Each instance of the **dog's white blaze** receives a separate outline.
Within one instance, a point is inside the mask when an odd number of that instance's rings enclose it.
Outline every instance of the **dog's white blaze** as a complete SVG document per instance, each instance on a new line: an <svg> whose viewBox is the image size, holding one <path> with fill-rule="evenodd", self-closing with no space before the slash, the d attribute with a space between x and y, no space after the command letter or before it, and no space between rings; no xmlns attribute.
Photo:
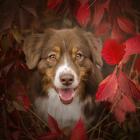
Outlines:
<svg viewBox="0 0 140 140"><path fill-rule="evenodd" d="M74 88L78 86L78 80L77 75L71 67L69 67L67 62L66 55L64 59L64 64L60 66L59 67L56 71L56 74L54 80L54 85L58 88ZM60 75L61 73L65 74L69 73L73 75L74 77L74 81L71 85L67 86L63 85L60 80Z"/></svg>
<svg viewBox="0 0 140 140"><path fill-rule="evenodd" d="M83 108L84 103L80 103L79 101L79 97L74 98L72 103L67 105L61 103L60 98L59 99L58 95L54 89L50 89L48 93L49 99L44 97L39 97L34 101L35 105L36 111L39 116L40 117L46 122L48 121L48 117L47 112L57 120L60 129L61 129L67 126L71 126L71 128L72 130L77 123L81 115L83 115L82 110L82 106ZM82 120L84 123L85 118L86 117L82 116Z"/></svg>

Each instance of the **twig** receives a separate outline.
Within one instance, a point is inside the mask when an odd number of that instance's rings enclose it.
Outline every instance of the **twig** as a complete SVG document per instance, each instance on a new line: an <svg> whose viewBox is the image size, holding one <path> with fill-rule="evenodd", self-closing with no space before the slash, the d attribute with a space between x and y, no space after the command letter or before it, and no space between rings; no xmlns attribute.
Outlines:
<svg viewBox="0 0 140 140"><path fill-rule="evenodd" d="M35 113L26 106L25 107L31 112L42 122L49 128L48 124L45 123L40 117L35 114L37 113Z"/></svg>
<svg viewBox="0 0 140 140"><path fill-rule="evenodd" d="M101 120L103 115L105 111L105 109L104 109L98 121L99 123L100 121ZM89 140L91 140L93 135L95 131L95 128L90 136Z"/></svg>
<svg viewBox="0 0 140 140"><path fill-rule="evenodd" d="M27 136L33 140L35 139L31 137L23 131L21 132L23 133Z"/></svg>
<svg viewBox="0 0 140 140"><path fill-rule="evenodd" d="M101 123L109 117L109 116L112 112L114 108L114 107L119 101L124 94L123 91L121 94L115 102L112 107L108 115L98 123L98 124L88 131L85 133L88 133L95 129L96 127L100 125L100 123Z"/></svg>
<svg viewBox="0 0 140 140"><path fill-rule="evenodd" d="M138 54L136 54L133 60L132 66L130 72L129 76L131 79L132 74L135 64L135 63L137 59ZM136 28L136 34L138 35L139 32L138 27L138 23L137 18L135 18Z"/></svg>

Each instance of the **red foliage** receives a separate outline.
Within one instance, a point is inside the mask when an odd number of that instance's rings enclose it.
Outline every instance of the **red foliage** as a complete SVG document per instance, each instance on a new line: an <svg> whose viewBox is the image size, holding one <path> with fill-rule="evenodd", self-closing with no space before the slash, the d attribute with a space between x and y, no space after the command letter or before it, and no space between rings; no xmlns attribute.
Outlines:
<svg viewBox="0 0 140 140"><path fill-rule="evenodd" d="M43 132L39 137L37 140L52 140L56 139L56 134L55 133L46 131L47 132Z"/></svg>
<svg viewBox="0 0 140 140"><path fill-rule="evenodd" d="M125 17L116 17L117 19L118 24L121 29L125 32L135 35L135 33L132 22L130 21L131 20Z"/></svg>
<svg viewBox="0 0 140 140"><path fill-rule="evenodd" d="M104 8L103 3L102 5L96 6L95 7L93 19L91 23L91 27L95 26L95 28L98 26L101 21L101 20L103 17L104 12Z"/></svg>
<svg viewBox="0 0 140 140"><path fill-rule="evenodd" d="M136 63L135 70L136 68L137 72L140 72L140 58L139 58Z"/></svg>
<svg viewBox="0 0 140 140"><path fill-rule="evenodd" d="M118 81L120 88L125 94L126 95L137 99L140 98L140 92L133 81L124 73L121 71L119 76Z"/></svg>
<svg viewBox="0 0 140 140"><path fill-rule="evenodd" d="M113 96L113 94L115 94L117 87L117 82L116 73L116 69L114 72L101 82L99 86L98 91L96 94L96 100L94 101L104 101L105 99L105 101L109 99L109 98Z"/></svg>
<svg viewBox="0 0 140 140"><path fill-rule="evenodd" d="M119 63L122 59L125 53L125 45L123 44L118 43L116 40L107 39L106 37L105 41L104 46L102 50L102 52L101 52L103 57L106 62L107 63L111 65L119 64Z"/></svg>
<svg viewBox="0 0 140 140"><path fill-rule="evenodd" d="M87 0L79 0L82 6L83 5L84 7L85 3L87 3L89 1Z"/></svg>
<svg viewBox="0 0 140 140"><path fill-rule="evenodd" d="M72 130L72 134L70 140L86 140L87 139L87 135L85 130L84 127L84 126L81 120L81 116L73 131Z"/></svg>
<svg viewBox="0 0 140 140"><path fill-rule="evenodd" d="M63 0L48 0L47 3L47 7L46 11L48 11L53 8Z"/></svg>
<svg viewBox="0 0 140 140"><path fill-rule="evenodd" d="M82 4L80 7L77 13L76 19L77 17L77 22L83 27L85 27L90 20L90 11L88 3L85 3L84 7Z"/></svg>
<svg viewBox="0 0 140 140"><path fill-rule="evenodd" d="M124 58L130 55L131 55L135 54L140 53L140 46L139 48L140 44L140 35L136 35L138 36L135 36L125 41L126 49L125 48L126 52L126 53L124 57Z"/></svg>
<svg viewBox="0 0 140 140"><path fill-rule="evenodd" d="M105 21L101 23L100 23L97 28L95 34L95 36L99 36L104 34L107 33L108 30L110 29L111 25L109 22L105 22Z"/></svg>
<svg viewBox="0 0 140 140"><path fill-rule="evenodd" d="M64 132L60 130L58 126L57 122L53 117L48 114L48 122L50 130L54 133L61 137L61 136L63 133Z"/></svg>
<svg viewBox="0 0 140 140"><path fill-rule="evenodd" d="M121 30L117 22L114 20L113 27L111 34L111 38L114 39L116 39L117 42L122 43L123 42L125 38L125 34L124 31Z"/></svg>

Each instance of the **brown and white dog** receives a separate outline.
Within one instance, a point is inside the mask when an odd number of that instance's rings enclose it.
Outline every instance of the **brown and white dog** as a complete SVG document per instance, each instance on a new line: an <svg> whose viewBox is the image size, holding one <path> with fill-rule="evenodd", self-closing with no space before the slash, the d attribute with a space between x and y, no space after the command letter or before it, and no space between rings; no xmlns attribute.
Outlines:
<svg viewBox="0 0 140 140"><path fill-rule="evenodd" d="M86 129L92 122L96 123L100 113L101 112L99 103L95 103L95 95L97 91L99 83L101 82L102 78L99 68L99 66L102 66L102 60L100 52L101 50L101 41L88 32L84 32L77 28L72 29L66 29L60 30L48 29L45 33L41 34L35 34L27 38L25 41L23 50L24 50L26 56L26 60L28 68L33 70L32 79L30 85L30 91L34 106L35 106L36 112L46 123L47 121L47 112L56 119L60 128L61 129L67 126L71 126L72 130L76 124L81 116L84 125Z"/></svg>

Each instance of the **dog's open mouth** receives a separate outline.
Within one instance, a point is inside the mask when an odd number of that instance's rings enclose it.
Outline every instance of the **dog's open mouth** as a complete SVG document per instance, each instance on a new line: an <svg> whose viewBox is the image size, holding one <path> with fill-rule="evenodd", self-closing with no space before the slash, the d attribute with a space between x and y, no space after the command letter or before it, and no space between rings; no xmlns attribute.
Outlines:
<svg viewBox="0 0 140 140"><path fill-rule="evenodd" d="M75 91L73 88L69 88L65 89L58 89L57 88L60 99L60 101L64 104L70 104L73 100L73 95Z"/></svg>

